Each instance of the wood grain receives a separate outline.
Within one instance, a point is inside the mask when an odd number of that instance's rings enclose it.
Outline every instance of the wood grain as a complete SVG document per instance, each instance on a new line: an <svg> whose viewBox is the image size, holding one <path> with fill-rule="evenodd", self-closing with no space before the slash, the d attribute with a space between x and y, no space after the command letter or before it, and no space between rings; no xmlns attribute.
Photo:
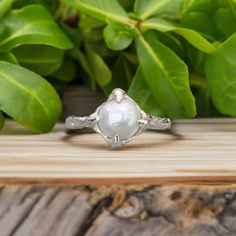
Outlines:
<svg viewBox="0 0 236 236"><path fill-rule="evenodd" d="M52 133L40 135L34 135L12 121L8 121L0 136L0 236L135 236L236 236L236 119L198 119L175 121L174 129L175 135L153 132L148 132L140 136L133 142L127 145L125 149L117 151L108 149L99 135L92 133L88 134L84 133L67 135L64 130L63 124L57 124ZM66 91L64 99L65 108L64 117L71 115L86 115L92 112L104 99L100 94L93 95L87 90L83 88L71 87Z"/></svg>
<svg viewBox="0 0 236 236"><path fill-rule="evenodd" d="M190 186L171 186L123 185L101 186L97 188L93 186L71 186L67 187L53 186L16 186L4 186L0 187L0 222L1 236L118 236L147 236L151 235L164 236L236 236L236 190L235 185L230 188L226 188Z"/></svg>
<svg viewBox="0 0 236 236"><path fill-rule="evenodd" d="M147 132L139 136L136 140L129 144L122 150L115 151L108 148L101 137L97 134L92 133L88 134L83 133L78 135L67 135L64 131L63 124L57 124L53 132L48 134L36 135L31 134L21 127L17 125L12 121L8 121L0 136L0 180L12 182L21 180L28 181L53 181L57 182L58 179L73 183L100 183L110 183L116 181L120 183L141 182L167 183L174 182L197 182L204 183L216 182L220 183L235 182L236 178L236 119L206 119L198 120L194 120L184 120L176 121L174 128L176 135L153 132Z"/></svg>

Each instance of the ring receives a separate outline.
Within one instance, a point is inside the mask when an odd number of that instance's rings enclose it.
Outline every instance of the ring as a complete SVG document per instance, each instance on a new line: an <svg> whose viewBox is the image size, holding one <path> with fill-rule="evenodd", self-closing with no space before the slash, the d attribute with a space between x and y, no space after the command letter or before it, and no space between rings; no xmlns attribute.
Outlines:
<svg viewBox="0 0 236 236"><path fill-rule="evenodd" d="M163 118L159 117L151 116L147 114L137 105L135 101L128 96L122 89L116 88L112 92L106 101L102 105L98 107L94 113L88 116L82 117L70 116L66 119L65 124L66 129L75 129L92 128L96 132L102 135L102 136L110 147L114 148L121 148L125 144L135 138L144 131L148 129L151 130L161 130L170 129L171 125L171 122L169 118Z"/></svg>

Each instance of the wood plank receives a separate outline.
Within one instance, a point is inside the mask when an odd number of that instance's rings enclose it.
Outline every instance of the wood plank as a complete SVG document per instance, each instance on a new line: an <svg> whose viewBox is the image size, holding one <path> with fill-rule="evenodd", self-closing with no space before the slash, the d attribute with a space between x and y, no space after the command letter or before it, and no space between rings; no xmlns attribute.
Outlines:
<svg viewBox="0 0 236 236"><path fill-rule="evenodd" d="M36 135L31 134L18 125L11 121L7 121L5 127L2 131L0 137L0 179L11 182L18 181L44 181L61 182L57 179L73 183L100 183L109 183L115 181L122 183L133 182L153 182L157 183L184 182L197 182L204 183L214 182L227 183L236 181L236 119L195 119L193 120L182 120L175 122L175 136L169 134L153 132L147 132L139 136L136 140L129 144L122 150L112 150L107 148L104 142L98 134L84 134L69 136L64 132L63 124L57 124L53 132L48 134Z"/></svg>
<svg viewBox="0 0 236 236"><path fill-rule="evenodd" d="M67 187L53 186L39 186L35 187L29 185L25 186L2 186L2 191L0 193L0 208L5 206L4 215L0 214L0 218L1 236L108 236L113 236L117 235L122 236L144 236L148 235L169 236L236 236L236 185L230 187L206 187L190 185L186 186L173 186L123 185L101 186L97 188L93 186L88 187L82 186L71 186Z"/></svg>

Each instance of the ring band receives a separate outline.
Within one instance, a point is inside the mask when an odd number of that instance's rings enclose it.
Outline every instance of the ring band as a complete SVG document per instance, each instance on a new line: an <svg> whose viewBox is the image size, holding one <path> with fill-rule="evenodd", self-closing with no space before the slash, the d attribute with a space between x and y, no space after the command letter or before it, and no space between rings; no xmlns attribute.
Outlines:
<svg viewBox="0 0 236 236"><path fill-rule="evenodd" d="M81 117L73 116L69 116L66 120L65 127L68 129L78 129L89 128L93 128L94 122L97 120L95 119L94 119L93 115L89 116ZM151 130L163 130L171 128L171 122L169 118L164 118L153 116L149 116L149 119L147 124L146 129Z"/></svg>
<svg viewBox="0 0 236 236"><path fill-rule="evenodd" d="M149 115L142 111L138 105L121 89L118 88L113 90L107 101L97 108L95 112L89 116L81 117L74 116L70 116L66 119L65 124L66 129L77 129L90 128L94 129L97 133L101 134L108 144L113 148L120 148L126 143L132 140L145 130L163 130L171 128L171 122L169 118L163 118Z"/></svg>

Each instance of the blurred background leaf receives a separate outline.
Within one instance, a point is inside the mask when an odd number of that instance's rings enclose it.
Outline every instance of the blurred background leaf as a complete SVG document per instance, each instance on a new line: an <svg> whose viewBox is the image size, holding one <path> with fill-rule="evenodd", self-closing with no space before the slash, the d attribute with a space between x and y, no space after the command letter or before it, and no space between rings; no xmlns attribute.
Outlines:
<svg viewBox="0 0 236 236"><path fill-rule="evenodd" d="M24 46L20 46L13 49L12 52L20 65L29 69L43 76L46 76L51 74L58 70L61 65L62 65L63 61L64 51L50 46L44 45L22 45Z"/></svg>
<svg viewBox="0 0 236 236"><path fill-rule="evenodd" d="M234 116L236 116L236 34L234 34L221 45L218 47L214 53L208 56L205 66L207 78L209 84L209 88L212 99L217 109L223 114Z"/></svg>
<svg viewBox="0 0 236 236"><path fill-rule="evenodd" d="M55 90L48 82L35 73L17 65L11 63L0 61L0 109L8 115L31 130L35 132L41 133L50 131L59 117L61 113L62 109L62 105L60 99Z"/></svg>
<svg viewBox="0 0 236 236"><path fill-rule="evenodd" d="M64 34L54 21L54 20L47 10L43 7L39 5L30 5L25 7L18 10L14 10L7 15L1 22L2 29L0 35L0 52L4 52L8 51L17 46L25 44L44 44L63 49L68 49L73 47L73 44L71 42Z"/></svg>

